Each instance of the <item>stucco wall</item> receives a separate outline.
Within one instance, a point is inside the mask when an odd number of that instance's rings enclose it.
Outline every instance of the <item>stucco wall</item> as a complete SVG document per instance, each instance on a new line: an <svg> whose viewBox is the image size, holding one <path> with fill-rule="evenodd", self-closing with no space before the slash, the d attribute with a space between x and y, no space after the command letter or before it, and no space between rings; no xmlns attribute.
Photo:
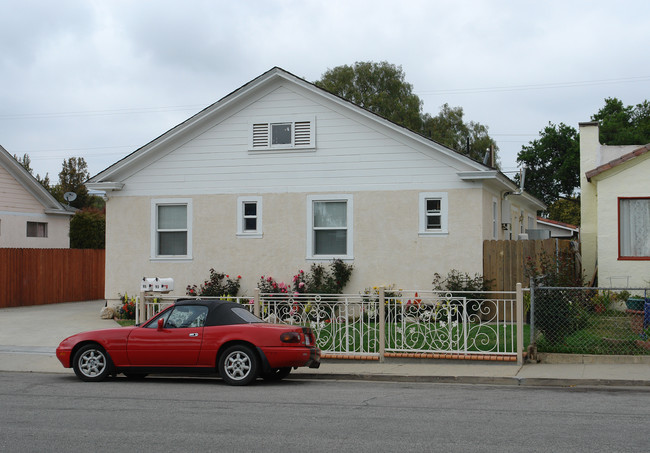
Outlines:
<svg viewBox="0 0 650 453"><path fill-rule="evenodd" d="M13 213L5 211L0 214L0 247L23 248L69 248L69 227L70 217L66 215L58 216L34 213ZM27 222L36 222L47 223L48 237L26 237L26 226Z"/></svg>
<svg viewBox="0 0 650 453"><path fill-rule="evenodd" d="M630 287L647 287L650 282L650 261L644 260L618 260L619 231L618 226L618 197L650 197L650 185L647 178L650 173L650 156L645 155L637 158L628 163L615 168L597 177L597 182L598 240L598 265L599 285L604 286L609 286L611 281L614 287L628 281L619 277L630 277L629 283Z"/></svg>
<svg viewBox="0 0 650 453"><path fill-rule="evenodd" d="M241 294L250 295L261 275L271 275L278 281L290 282L293 275L300 269L308 270L314 261L306 259L306 240L307 193L263 194L263 239L236 238L236 217L237 195L198 195L192 197L193 219L193 259L178 262L152 261L150 257L151 221L151 197L112 197L107 202L107 260L106 299L116 299L119 293L134 293L138 291L139 279L144 276L173 277L175 282L174 296L184 295L187 284L199 284L208 277L210 268L243 277ZM444 236L422 237L418 235L419 191L386 191L352 192L354 211L354 273L346 291L356 293L370 286L394 284L402 288L430 289L434 272L445 274L452 269L472 273L482 273L482 253L484 200L492 197L485 197L481 189L447 190L449 201L449 234Z"/></svg>
<svg viewBox="0 0 650 453"><path fill-rule="evenodd" d="M583 275L586 281L590 281L594 275L597 259L598 235L597 203L596 186L595 182L589 182L585 176L585 172L595 169L598 165L598 155L600 147L599 136L599 129L597 123L580 123L580 177L581 199L581 223L580 228L581 248Z"/></svg>

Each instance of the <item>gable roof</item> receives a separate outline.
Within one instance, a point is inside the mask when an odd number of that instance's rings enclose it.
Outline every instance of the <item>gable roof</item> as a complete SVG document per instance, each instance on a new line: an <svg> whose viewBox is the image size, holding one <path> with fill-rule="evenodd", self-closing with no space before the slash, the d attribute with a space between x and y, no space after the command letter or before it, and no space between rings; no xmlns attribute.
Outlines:
<svg viewBox="0 0 650 453"><path fill-rule="evenodd" d="M46 214L65 215L74 215L74 209L68 209L56 200L10 153L0 145L0 165L31 195L44 207Z"/></svg>
<svg viewBox="0 0 650 453"><path fill-rule="evenodd" d="M230 108L253 97L278 80L299 86L307 91L354 112L403 136L407 136L423 145L463 164L468 170L458 174L462 180L473 181L490 179L504 190L516 191L518 186L501 172L476 161L426 137L376 114L297 76L279 67L274 67L199 112L123 158L91 178L87 183L88 187L98 190L121 190L124 185L123 180L141 163L145 162L159 151L165 150L165 145L189 130L198 129ZM542 210L546 205L528 194L523 195Z"/></svg>
<svg viewBox="0 0 650 453"><path fill-rule="evenodd" d="M588 181L591 181L592 178L602 173L647 153L650 151L650 143L640 147L619 157L599 166L596 168L585 173L585 175Z"/></svg>

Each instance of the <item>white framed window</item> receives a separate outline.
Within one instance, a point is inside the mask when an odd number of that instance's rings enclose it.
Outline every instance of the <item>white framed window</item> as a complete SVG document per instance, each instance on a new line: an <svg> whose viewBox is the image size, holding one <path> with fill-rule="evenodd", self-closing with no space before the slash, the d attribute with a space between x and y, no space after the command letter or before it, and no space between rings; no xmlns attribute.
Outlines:
<svg viewBox="0 0 650 453"><path fill-rule="evenodd" d="M650 198L618 198L619 234L619 259L624 260L650 260Z"/></svg>
<svg viewBox="0 0 650 453"><path fill-rule="evenodd" d="M448 234L448 196L446 192L424 192L419 194L419 236L439 236Z"/></svg>
<svg viewBox="0 0 650 453"><path fill-rule="evenodd" d="M192 259L192 199L170 198L172 199L154 199L151 203L151 259Z"/></svg>
<svg viewBox="0 0 650 453"><path fill-rule="evenodd" d="M255 122L250 125L249 146L249 151L287 151L293 150L298 151L303 150L314 149L316 145L315 140L315 116L306 118L296 119L279 118L266 121Z"/></svg>
<svg viewBox="0 0 650 453"><path fill-rule="evenodd" d="M353 196L346 194L339 195L311 195L307 197L307 259L353 259Z"/></svg>
<svg viewBox="0 0 650 453"><path fill-rule="evenodd" d="M238 197L237 204L237 236L244 238L263 238L262 217L262 197L258 196L248 196L246 197Z"/></svg>
<svg viewBox="0 0 650 453"><path fill-rule="evenodd" d="M39 238L48 238L48 222L32 222L28 221L26 224L26 237Z"/></svg>

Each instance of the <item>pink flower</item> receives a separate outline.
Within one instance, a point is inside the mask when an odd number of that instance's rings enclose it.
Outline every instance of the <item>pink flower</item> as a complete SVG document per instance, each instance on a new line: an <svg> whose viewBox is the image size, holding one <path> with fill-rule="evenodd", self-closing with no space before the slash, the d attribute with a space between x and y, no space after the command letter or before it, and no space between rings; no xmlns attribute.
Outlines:
<svg viewBox="0 0 650 453"><path fill-rule="evenodd" d="M298 288L302 288L301 289L305 287L305 283L304 282L300 282L298 286L300 287Z"/></svg>

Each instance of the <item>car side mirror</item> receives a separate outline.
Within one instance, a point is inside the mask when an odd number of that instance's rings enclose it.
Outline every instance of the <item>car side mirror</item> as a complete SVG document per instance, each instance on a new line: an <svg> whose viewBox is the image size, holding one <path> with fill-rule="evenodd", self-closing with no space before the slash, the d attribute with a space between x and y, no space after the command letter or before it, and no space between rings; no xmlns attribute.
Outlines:
<svg viewBox="0 0 650 453"><path fill-rule="evenodd" d="M158 330L162 330L164 325L164 318L163 320L162 318L158 320L157 325Z"/></svg>

